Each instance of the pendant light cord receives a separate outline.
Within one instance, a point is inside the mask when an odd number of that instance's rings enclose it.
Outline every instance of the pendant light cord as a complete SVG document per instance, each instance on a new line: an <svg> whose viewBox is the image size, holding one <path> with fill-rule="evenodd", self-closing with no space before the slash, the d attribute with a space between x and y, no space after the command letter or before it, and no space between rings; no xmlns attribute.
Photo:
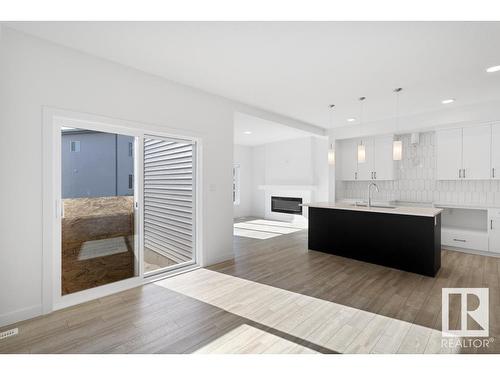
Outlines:
<svg viewBox="0 0 500 375"><path fill-rule="evenodd" d="M363 110L364 100L367 98L365 97L364 96L359 98L360 104L360 117L359 130L360 128L359 135L361 139L362 130L361 125L362 127L363 121ZM362 138L360 143L362 146L363 142L363 141Z"/></svg>
<svg viewBox="0 0 500 375"><path fill-rule="evenodd" d="M404 89L400 88L397 88L393 90L396 94L396 134L398 133L399 129L399 98L400 92Z"/></svg>
<svg viewBox="0 0 500 375"><path fill-rule="evenodd" d="M330 104L329 107L329 112L330 124L330 128L333 128L333 111L335 107L335 104ZM330 149L333 149L333 146L331 142L330 145Z"/></svg>

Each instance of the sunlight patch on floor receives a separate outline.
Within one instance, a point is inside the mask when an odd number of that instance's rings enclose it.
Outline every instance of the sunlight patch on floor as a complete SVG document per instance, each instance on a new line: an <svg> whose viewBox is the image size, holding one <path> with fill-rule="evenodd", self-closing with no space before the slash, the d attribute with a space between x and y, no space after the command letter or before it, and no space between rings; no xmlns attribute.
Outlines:
<svg viewBox="0 0 500 375"><path fill-rule="evenodd" d="M354 308L236 277L205 269L200 269L156 282L155 284L196 299L276 330L310 342L336 352L348 353L449 353L450 349L441 348L441 331L436 330ZM254 339L253 334L257 335L258 331L248 330L243 337L250 337Z"/></svg>
<svg viewBox="0 0 500 375"><path fill-rule="evenodd" d="M269 239L275 237L280 236L280 234L266 232L251 230L239 228L235 226L233 232L234 236L244 237L256 239Z"/></svg>
<svg viewBox="0 0 500 375"><path fill-rule="evenodd" d="M227 333L222 336L217 338L195 352L203 354L242 354L249 353L254 354L258 353L277 354L313 354L318 352L280 337L246 324L243 324Z"/></svg>
<svg viewBox="0 0 500 375"><path fill-rule="evenodd" d="M280 235L293 233L304 229L292 223L259 219L242 222L234 223L234 235L237 236L258 239L267 239L279 236Z"/></svg>

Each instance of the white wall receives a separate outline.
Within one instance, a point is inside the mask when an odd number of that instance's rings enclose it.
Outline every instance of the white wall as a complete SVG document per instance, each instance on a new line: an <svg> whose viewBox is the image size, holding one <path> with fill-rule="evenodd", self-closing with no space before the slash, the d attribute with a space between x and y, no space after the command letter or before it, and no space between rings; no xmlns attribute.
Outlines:
<svg viewBox="0 0 500 375"><path fill-rule="evenodd" d="M240 167L240 203L234 206L233 214L234 218L238 218L252 215L253 174L252 167L252 147L239 145L234 145L234 151L233 156L234 164L238 164Z"/></svg>
<svg viewBox="0 0 500 375"><path fill-rule="evenodd" d="M266 152L267 148L265 144L260 146L256 146L252 148L252 179L253 183L252 190L252 211L251 209L252 216L260 217L264 217L265 209L265 203L264 198L265 194L263 190L258 189L258 186L266 184Z"/></svg>
<svg viewBox="0 0 500 375"><path fill-rule="evenodd" d="M180 129L198 134L203 140L203 233L204 251L203 264L212 264L232 257L232 228L233 208L231 198L233 138L233 107L230 101L214 96L135 70L4 28L0 40L0 172L1 178L0 209L0 325L39 314L41 310L42 252L42 107L46 106Z"/></svg>
<svg viewBox="0 0 500 375"><path fill-rule="evenodd" d="M328 139L314 137L312 140L312 150L313 172L313 181L316 186L317 184L317 189L314 200L320 202L325 202L329 200L329 175L328 152Z"/></svg>
<svg viewBox="0 0 500 375"><path fill-rule="evenodd" d="M313 170L312 151L312 137L305 137L296 139L266 144L265 180L267 185L312 185L314 176Z"/></svg>
<svg viewBox="0 0 500 375"><path fill-rule="evenodd" d="M327 201L329 188L329 171L327 157L328 143L325 138L311 136L302 138L277 142L251 147L252 191L250 215L263 218L265 214L265 192L257 187L264 185L315 185L317 189L314 200Z"/></svg>

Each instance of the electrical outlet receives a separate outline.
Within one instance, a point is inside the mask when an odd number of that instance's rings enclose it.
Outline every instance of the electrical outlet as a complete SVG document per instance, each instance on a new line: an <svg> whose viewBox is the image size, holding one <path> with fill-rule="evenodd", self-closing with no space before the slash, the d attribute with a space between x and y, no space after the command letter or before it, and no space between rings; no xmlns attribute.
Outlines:
<svg viewBox="0 0 500 375"><path fill-rule="evenodd" d="M13 336L18 334L18 328L14 328L0 333L0 340Z"/></svg>

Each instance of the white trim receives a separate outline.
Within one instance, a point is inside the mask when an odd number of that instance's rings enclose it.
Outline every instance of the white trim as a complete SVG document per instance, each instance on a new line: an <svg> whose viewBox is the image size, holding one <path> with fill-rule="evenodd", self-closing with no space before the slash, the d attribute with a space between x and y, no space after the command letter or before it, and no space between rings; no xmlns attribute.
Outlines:
<svg viewBox="0 0 500 375"><path fill-rule="evenodd" d="M134 271L141 279L143 276L143 269L144 265L143 256L144 253L141 239L143 235L143 226L142 203L141 198L143 195L143 178L139 178L138 176L143 176L144 159L143 148L143 142L141 137L135 137L134 142L133 154L134 160L134 170L136 174L134 177L134 209L135 231L137 234L134 239L134 252L135 258Z"/></svg>
<svg viewBox="0 0 500 375"><path fill-rule="evenodd" d="M54 303L53 310L57 310L83 303L89 301L126 290L143 285L143 280L138 276L131 278L97 287L69 294L64 296Z"/></svg>
<svg viewBox="0 0 500 375"><path fill-rule="evenodd" d="M446 245L442 245L441 248L445 250L451 251L455 251L463 253L492 257L496 258L500 258L500 253L494 253L496 252L477 250L473 249L469 249L451 246Z"/></svg>
<svg viewBox="0 0 500 375"><path fill-rule="evenodd" d="M200 134L189 131L146 124L47 107L43 107L42 147L43 179L43 210L42 214L43 228L42 263L42 307L34 315L46 314L58 309L70 306L152 282L144 277L143 252L143 244L139 239L143 237L143 140L145 135L152 135L167 138L173 138L192 141L196 146L196 208L195 212L196 226L195 263L189 265L186 270L199 266L202 260L203 239L202 190L202 140ZM122 134L136 137L135 158L135 170L137 175L135 180L136 222L137 233L135 250L137 263L135 268L139 271L136 277L67 295L61 297L61 277L60 273L61 265L61 252L54 249L60 249L61 238L60 205L61 188L60 173L60 128L63 121L65 126ZM174 272L179 273L181 269L167 269L164 274L151 276L166 277Z"/></svg>
<svg viewBox="0 0 500 375"><path fill-rule="evenodd" d="M157 281L172 277L195 270L201 268L198 264L191 264L191 266L183 266L182 268L176 269L170 269L166 272L164 272L157 274L152 274L145 277L144 280L143 284L153 283Z"/></svg>
<svg viewBox="0 0 500 375"><path fill-rule="evenodd" d="M260 185L256 188L259 190L307 190L316 191L318 186L314 185Z"/></svg>
<svg viewBox="0 0 500 375"><path fill-rule="evenodd" d="M35 305L33 306L9 312L0 316L0 327L6 326L17 322L30 319L39 316L43 314L42 309L42 305Z"/></svg>
<svg viewBox="0 0 500 375"><path fill-rule="evenodd" d="M241 167L240 163L234 163L233 166L233 206L239 206L241 202Z"/></svg>

